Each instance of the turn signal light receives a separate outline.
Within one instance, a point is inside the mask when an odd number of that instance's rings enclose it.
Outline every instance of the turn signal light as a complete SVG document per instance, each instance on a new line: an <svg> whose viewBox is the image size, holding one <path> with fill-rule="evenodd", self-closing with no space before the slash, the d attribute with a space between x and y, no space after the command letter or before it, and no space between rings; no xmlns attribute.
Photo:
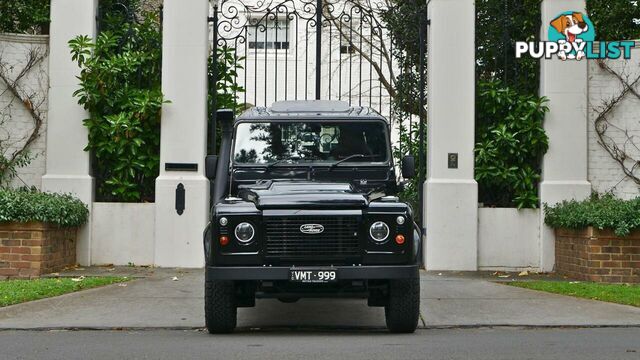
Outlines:
<svg viewBox="0 0 640 360"><path fill-rule="evenodd" d="M405 242L405 237L402 235L400 234L395 237L395 242L399 245L403 245Z"/></svg>
<svg viewBox="0 0 640 360"><path fill-rule="evenodd" d="M228 245L230 241L228 236L220 236L219 241L220 245L224 246Z"/></svg>

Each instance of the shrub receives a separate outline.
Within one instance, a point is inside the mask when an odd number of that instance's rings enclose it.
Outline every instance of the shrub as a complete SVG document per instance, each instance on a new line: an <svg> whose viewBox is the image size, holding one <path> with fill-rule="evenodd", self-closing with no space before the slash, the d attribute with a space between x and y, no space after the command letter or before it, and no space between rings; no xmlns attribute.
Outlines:
<svg viewBox="0 0 640 360"><path fill-rule="evenodd" d="M602 196L595 194L589 199L582 201L565 201L555 206L551 207L545 204L544 208L545 216L545 223L553 228L582 229L590 226L600 229L610 229L614 230L616 235L623 237L627 235L632 231L640 228L640 197L632 200L623 200L616 198L610 194Z"/></svg>
<svg viewBox="0 0 640 360"><path fill-rule="evenodd" d="M543 127L543 121L547 110L546 99L532 95L523 95L497 81L478 83L476 130L476 155L475 164L476 180L479 185L479 199L487 206L529 208L537 208L539 202L537 188L541 177L540 161L548 149L548 138Z"/></svg>
<svg viewBox="0 0 640 360"><path fill-rule="evenodd" d="M620 0L616 1L606 0L586 0L587 11L594 24L596 32L597 40L604 41L633 40L640 39L640 4L635 0Z"/></svg>
<svg viewBox="0 0 640 360"><path fill-rule="evenodd" d="M393 155L395 163L399 166L403 158L408 155L414 156L416 163L416 171L420 168L420 161L419 124L415 123L411 129L406 128L400 121L397 128L399 133L399 143L393 146ZM401 200L411 205L413 212L414 219L420 219L423 210L420 203L420 191L422 186L419 175L417 174L413 179L405 179L405 187L398 195Z"/></svg>
<svg viewBox="0 0 640 360"><path fill-rule="evenodd" d="M64 227L77 227L87 223L89 212L87 207L84 203L70 195L64 194L44 193L36 191L23 189L19 190L0 189L0 223L5 222L41 222L48 223Z"/></svg>
<svg viewBox="0 0 640 360"><path fill-rule="evenodd" d="M87 36L79 36L70 41L72 56L82 70L80 76L80 89L74 94L91 116L83 122L89 132L88 144L85 150L91 152L94 159L93 170L96 181L96 197L98 201L116 201L127 202L154 201L155 180L159 173L160 122L163 97L161 90L161 34L158 14L147 14L145 21L139 23L134 21L120 24L119 28L106 27L98 36L95 43Z"/></svg>
<svg viewBox="0 0 640 360"><path fill-rule="evenodd" d="M48 32L48 25L50 21L50 0L5 0L0 2L0 32L13 33L20 33L39 34Z"/></svg>

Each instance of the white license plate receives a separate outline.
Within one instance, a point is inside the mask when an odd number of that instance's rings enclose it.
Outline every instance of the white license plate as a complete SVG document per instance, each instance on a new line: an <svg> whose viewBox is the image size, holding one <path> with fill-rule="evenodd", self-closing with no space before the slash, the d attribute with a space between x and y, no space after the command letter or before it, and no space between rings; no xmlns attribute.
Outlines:
<svg viewBox="0 0 640 360"><path fill-rule="evenodd" d="M311 283L329 283L337 281L337 274L336 270L328 269L290 269L290 282Z"/></svg>

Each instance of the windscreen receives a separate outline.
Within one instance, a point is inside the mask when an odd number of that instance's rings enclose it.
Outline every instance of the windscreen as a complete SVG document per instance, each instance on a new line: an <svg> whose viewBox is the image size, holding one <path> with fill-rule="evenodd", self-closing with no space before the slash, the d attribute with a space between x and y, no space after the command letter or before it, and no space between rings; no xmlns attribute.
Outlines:
<svg viewBox="0 0 640 360"><path fill-rule="evenodd" d="M388 143L386 125L382 122L366 122L361 121L348 123L328 122L304 122L270 122L242 123L237 125L235 137L234 162L238 164L272 164L276 162L283 162L292 164L305 163L334 163L340 161L347 163L353 162L360 163L386 163L389 159Z"/></svg>

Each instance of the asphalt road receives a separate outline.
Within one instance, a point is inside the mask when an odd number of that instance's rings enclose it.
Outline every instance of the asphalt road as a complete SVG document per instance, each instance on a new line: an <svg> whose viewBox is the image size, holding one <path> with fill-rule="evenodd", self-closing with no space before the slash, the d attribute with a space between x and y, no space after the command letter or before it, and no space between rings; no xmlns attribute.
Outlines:
<svg viewBox="0 0 640 360"><path fill-rule="evenodd" d="M513 328L479 328L475 329L423 329L412 335L391 335L383 331L337 331L325 332L284 330L258 331L248 331L222 336L211 336L202 331L190 330L92 331L0 331L0 359L252 359L376 359L510 359L572 359L589 360L640 359L640 328L593 328L589 329Z"/></svg>

